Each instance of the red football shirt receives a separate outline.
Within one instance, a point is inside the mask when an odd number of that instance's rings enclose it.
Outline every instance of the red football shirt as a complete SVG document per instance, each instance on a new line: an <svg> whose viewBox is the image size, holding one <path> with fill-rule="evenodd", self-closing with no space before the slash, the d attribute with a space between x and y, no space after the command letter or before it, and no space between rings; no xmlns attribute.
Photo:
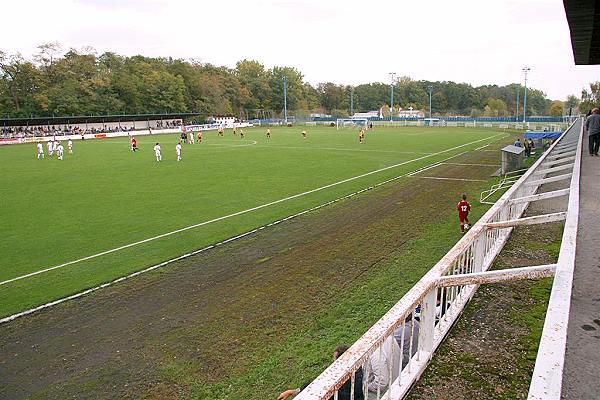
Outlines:
<svg viewBox="0 0 600 400"><path fill-rule="evenodd" d="M469 203L465 200L460 200L462 201L459 201L456 208L461 216L466 216L469 212L471 209L471 207Z"/></svg>

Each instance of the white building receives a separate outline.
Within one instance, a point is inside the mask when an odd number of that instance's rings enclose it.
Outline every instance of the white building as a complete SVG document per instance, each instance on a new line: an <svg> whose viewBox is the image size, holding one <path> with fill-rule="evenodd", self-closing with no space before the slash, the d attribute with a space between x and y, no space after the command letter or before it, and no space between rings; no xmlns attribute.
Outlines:
<svg viewBox="0 0 600 400"><path fill-rule="evenodd" d="M232 116L215 116L217 117L212 117L208 119L211 122L221 125L225 128L233 128L233 127L238 125L236 122L236 118Z"/></svg>
<svg viewBox="0 0 600 400"><path fill-rule="evenodd" d="M403 118L421 118L425 117L425 115L424 111L420 110L409 110L411 109L405 110L401 109L400 111L399 109L398 117Z"/></svg>
<svg viewBox="0 0 600 400"><path fill-rule="evenodd" d="M380 116L380 112L378 111L371 111L367 112L358 112L353 114L355 115L352 115L352 118L379 118Z"/></svg>

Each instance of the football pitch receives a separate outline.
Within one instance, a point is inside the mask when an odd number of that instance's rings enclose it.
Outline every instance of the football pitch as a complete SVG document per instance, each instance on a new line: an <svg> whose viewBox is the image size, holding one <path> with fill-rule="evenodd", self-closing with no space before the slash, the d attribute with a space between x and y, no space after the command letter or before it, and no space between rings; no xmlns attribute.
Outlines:
<svg viewBox="0 0 600 400"><path fill-rule="evenodd" d="M0 318L51 302L206 247L388 180L405 176L411 172L507 137L504 132L490 129L462 128L380 128L367 133L365 143L359 145L355 129L338 131L329 127L274 127L271 140L265 137L265 127L245 129L244 140L227 129L222 138L213 131L205 132L202 144L184 144L182 161L176 162L175 146L179 139L178 135L137 136L140 152L130 151L127 138L74 141L74 154L65 154L64 162L48 156L37 161L35 144L0 147L1 186L0 301ZM157 141L162 145L163 161L157 163L152 148ZM304 128L309 133L306 139L299 134Z"/></svg>

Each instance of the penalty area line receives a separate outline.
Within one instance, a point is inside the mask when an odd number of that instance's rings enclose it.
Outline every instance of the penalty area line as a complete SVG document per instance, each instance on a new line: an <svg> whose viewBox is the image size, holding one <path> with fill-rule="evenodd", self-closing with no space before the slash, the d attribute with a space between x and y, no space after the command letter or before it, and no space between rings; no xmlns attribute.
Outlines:
<svg viewBox="0 0 600 400"><path fill-rule="evenodd" d="M504 134L497 134L488 137L467 143L437 152L378 169L316 188L254 207L202 222L168 232L148 238L117 247L84 257L20 276L5 280L0 282L0 286L41 274L96 258L160 239L193 229L241 215L311 194L368 176L395 168L461 148L487 140L489 140ZM475 151L488 145L485 145L473 150Z"/></svg>
<svg viewBox="0 0 600 400"><path fill-rule="evenodd" d="M359 190L341 197L321 204L267 224L219 242L162 262L144 269L96 286L75 294L62 298L53 301L28 310L11 315L0 319L0 324L6 323L20 317L25 316L62 303L71 300L75 299L126 280L163 267L175 262L204 252L214 248L234 241L253 234L262 230L296 218L306 214L336 203L356 196L363 193L387 184L405 177L410 177L416 172L424 169L428 169L429 165L416 170L405 173ZM489 143L476 149L464 151L441 160L432 164L438 164L461 156L470 152L478 150L489 145ZM496 135L482 140L490 139L500 135ZM450 151L452 149L448 149L439 153ZM460 147L475 143L471 142Z"/></svg>

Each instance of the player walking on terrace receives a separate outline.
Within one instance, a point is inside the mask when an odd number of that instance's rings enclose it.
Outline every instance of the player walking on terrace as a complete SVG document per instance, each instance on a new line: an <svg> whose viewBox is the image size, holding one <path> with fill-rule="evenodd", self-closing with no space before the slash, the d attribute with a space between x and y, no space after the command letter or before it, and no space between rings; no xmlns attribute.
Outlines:
<svg viewBox="0 0 600 400"><path fill-rule="evenodd" d="M177 142L176 149L177 161L181 161L181 156L182 146L180 141L178 144Z"/></svg>
<svg viewBox="0 0 600 400"><path fill-rule="evenodd" d="M156 161L159 162L162 160L161 151L161 147L158 141L154 147L155 154L156 158Z"/></svg>
<svg viewBox="0 0 600 400"><path fill-rule="evenodd" d="M461 233L465 234L465 229L469 229L470 225L470 221L468 219L468 215L471 209L471 205L466 201L467 195L463 193L461 199L458 203L456 207L458 212L460 224Z"/></svg>
<svg viewBox="0 0 600 400"><path fill-rule="evenodd" d="M36 148L37 146L37 158L40 159L40 158L44 159L45 157L43 146L43 144L41 143L37 143Z"/></svg>

